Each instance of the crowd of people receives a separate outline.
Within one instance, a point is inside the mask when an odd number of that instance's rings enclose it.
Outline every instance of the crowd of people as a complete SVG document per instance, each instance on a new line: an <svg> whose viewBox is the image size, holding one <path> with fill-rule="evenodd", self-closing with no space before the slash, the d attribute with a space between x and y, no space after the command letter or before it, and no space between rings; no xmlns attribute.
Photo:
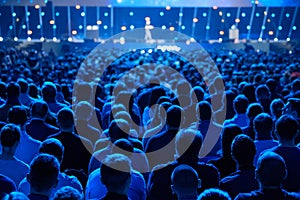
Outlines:
<svg viewBox="0 0 300 200"><path fill-rule="evenodd" d="M292 54L284 55L247 49L233 50L215 49L208 52L204 50L192 50L179 53L154 49L145 49L126 52L120 49L104 49L98 47L92 51L88 49L75 49L57 57L53 51L48 52L10 48L0 50L0 129L0 199L65 200L99 199L108 200L148 200L183 199L196 200L219 199L223 200L266 199L300 199L300 140L299 131L300 109L300 58Z"/></svg>

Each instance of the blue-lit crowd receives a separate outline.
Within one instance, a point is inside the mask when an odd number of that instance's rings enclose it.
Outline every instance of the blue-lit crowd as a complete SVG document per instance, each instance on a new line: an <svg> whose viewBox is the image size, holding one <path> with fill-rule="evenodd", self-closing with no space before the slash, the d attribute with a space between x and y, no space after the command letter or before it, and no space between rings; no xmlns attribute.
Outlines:
<svg viewBox="0 0 300 200"><path fill-rule="evenodd" d="M298 55L258 51L253 48L234 50L219 49L186 51L179 54L175 52L156 49L133 50L127 53L119 49L97 48L93 50L80 48L68 49L59 57L53 50L48 52L35 50L12 48L1 48L0 56L0 199L9 200L77 200L90 199L113 200L193 200L212 199L217 200L300 199L300 137L299 133L300 107L300 59Z"/></svg>

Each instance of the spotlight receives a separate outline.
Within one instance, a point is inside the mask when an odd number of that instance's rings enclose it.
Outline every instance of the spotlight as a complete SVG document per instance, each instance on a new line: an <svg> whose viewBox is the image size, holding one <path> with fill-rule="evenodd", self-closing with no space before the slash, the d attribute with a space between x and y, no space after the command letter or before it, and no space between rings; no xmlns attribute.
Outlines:
<svg viewBox="0 0 300 200"><path fill-rule="evenodd" d="M284 28L282 26L278 26L278 30L282 30Z"/></svg>
<svg viewBox="0 0 300 200"><path fill-rule="evenodd" d="M14 41L18 41L18 38L16 37L14 37Z"/></svg>
<svg viewBox="0 0 300 200"><path fill-rule="evenodd" d="M40 39L41 42L44 42L45 40L44 36L43 38L42 36Z"/></svg>
<svg viewBox="0 0 300 200"><path fill-rule="evenodd" d="M4 41L3 40L3 37L0 37L0 42Z"/></svg>
<svg viewBox="0 0 300 200"><path fill-rule="evenodd" d="M26 25L22 25L22 29L26 29Z"/></svg>
<svg viewBox="0 0 300 200"><path fill-rule="evenodd" d="M291 28L295 31L297 28L298 27L294 26Z"/></svg>
<svg viewBox="0 0 300 200"><path fill-rule="evenodd" d="M73 40L72 37L69 37L68 40L70 42Z"/></svg>
<svg viewBox="0 0 300 200"><path fill-rule="evenodd" d="M54 42L58 40L57 39L56 37L53 37L53 40Z"/></svg>
<svg viewBox="0 0 300 200"><path fill-rule="evenodd" d="M85 12L81 12L81 16L84 17L85 16Z"/></svg>
<svg viewBox="0 0 300 200"><path fill-rule="evenodd" d="M79 10L81 6L80 5L76 5L75 7L78 11Z"/></svg>
<svg viewBox="0 0 300 200"><path fill-rule="evenodd" d="M224 35L224 31L222 29L219 33L220 35Z"/></svg>
<svg viewBox="0 0 300 200"><path fill-rule="evenodd" d="M222 42L224 40L221 38L219 38L219 42Z"/></svg>
<svg viewBox="0 0 300 200"><path fill-rule="evenodd" d="M55 21L54 20L50 20L49 24L50 23L52 25L56 24L55 23Z"/></svg>
<svg viewBox="0 0 300 200"><path fill-rule="evenodd" d="M199 21L198 18L193 18L193 22L196 23Z"/></svg>
<svg viewBox="0 0 300 200"><path fill-rule="evenodd" d="M131 25L130 28L132 30L135 28L134 25Z"/></svg>
<svg viewBox="0 0 300 200"><path fill-rule="evenodd" d="M181 27L182 30L185 30L186 27L183 25Z"/></svg>
<svg viewBox="0 0 300 200"><path fill-rule="evenodd" d="M105 11L104 16L107 17L108 15L107 11L106 13Z"/></svg>
<svg viewBox="0 0 300 200"><path fill-rule="evenodd" d="M31 41L31 37L29 37L28 36L27 41Z"/></svg>
<svg viewBox="0 0 300 200"><path fill-rule="evenodd" d="M130 12L129 15L132 16L135 14L132 12Z"/></svg>
<svg viewBox="0 0 300 200"><path fill-rule="evenodd" d="M183 15L184 14L180 12L179 15L179 17L182 17Z"/></svg>
<svg viewBox="0 0 300 200"><path fill-rule="evenodd" d="M164 16L164 12L160 12L160 16Z"/></svg>
<svg viewBox="0 0 300 200"><path fill-rule="evenodd" d="M168 6L166 6L166 10L171 10L171 8L168 4Z"/></svg>
<svg viewBox="0 0 300 200"><path fill-rule="evenodd" d="M101 20L97 20L97 25L101 25L102 23L102 21Z"/></svg>
<svg viewBox="0 0 300 200"><path fill-rule="evenodd" d="M290 39L291 38L286 38L286 42L287 40L289 43Z"/></svg>
<svg viewBox="0 0 300 200"><path fill-rule="evenodd" d="M285 18L287 18L291 17L290 16L289 12L288 14L287 12L285 16L287 17Z"/></svg>
<svg viewBox="0 0 300 200"><path fill-rule="evenodd" d="M40 7L40 5L36 4L35 7L35 9L39 9Z"/></svg>
<svg viewBox="0 0 300 200"><path fill-rule="evenodd" d="M240 23L240 19L238 18L236 18L235 21L236 23Z"/></svg>
<svg viewBox="0 0 300 200"><path fill-rule="evenodd" d="M31 35L33 33L32 30L28 30L27 33L29 35Z"/></svg>
<svg viewBox="0 0 300 200"><path fill-rule="evenodd" d="M261 15L258 13L256 13L256 17L259 17Z"/></svg>
<svg viewBox="0 0 300 200"><path fill-rule="evenodd" d="M262 42L262 38L259 38L258 41L261 42Z"/></svg>
<svg viewBox="0 0 300 200"><path fill-rule="evenodd" d="M210 28L210 26L208 24L206 27L206 30L209 30Z"/></svg>
<svg viewBox="0 0 300 200"><path fill-rule="evenodd" d="M14 11L12 14L13 17L16 17L16 13Z"/></svg>
<svg viewBox="0 0 300 200"><path fill-rule="evenodd" d="M273 31L269 31L268 33L269 35L273 35L275 33Z"/></svg>
<svg viewBox="0 0 300 200"><path fill-rule="evenodd" d="M76 30L72 30L72 35L76 35L77 33L77 31Z"/></svg>
<svg viewBox="0 0 300 200"><path fill-rule="evenodd" d="M207 13L205 11L203 14L203 17L207 17Z"/></svg>
<svg viewBox="0 0 300 200"><path fill-rule="evenodd" d="M170 31L174 31L175 29L172 25L170 28Z"/></svg>
<svg viewBox="0 0 300 200"><path fill-rule="evenodd" d="M277 42L278 40L278 38L274 38L274 41Z"/></svg>
<svg viewBox="0 0 300 200"><path fill-rule="evenodd" d="M242 17L246 17L246 13L243 12L241 15Z"/></svg>
<svg viewBox="0 0 300 200"><path fill-rule="evenodd" d="M162 29L165 30L166 28L165 24L164 26L163 24Z"/></svg>
<svg viewBox="0 0 300 200"><path fill-rule="evenodd" d="M126 29L126 26L122 26L121 29L122 31L126 31L127 27Z"/></svg>
<svg viewBox="0 0 300 200"><path fill-rule="evenodd" d="M108 26L106 25L105 24L103 28L106 30L108 29Z"/></svg>

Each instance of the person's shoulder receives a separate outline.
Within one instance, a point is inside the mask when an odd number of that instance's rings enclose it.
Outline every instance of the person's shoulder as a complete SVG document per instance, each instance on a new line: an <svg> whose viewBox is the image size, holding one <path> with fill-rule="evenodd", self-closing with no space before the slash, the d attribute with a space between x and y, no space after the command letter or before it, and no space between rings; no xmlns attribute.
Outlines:
<svg viewBox="0 0 300 200"><path fill-rule="evenodd" d="M259 193L262 193L258 190L259 191L253 191L249 193L241 193L236 196L234 200L258 200L263 199L262 196L263 195Z"/></svg>

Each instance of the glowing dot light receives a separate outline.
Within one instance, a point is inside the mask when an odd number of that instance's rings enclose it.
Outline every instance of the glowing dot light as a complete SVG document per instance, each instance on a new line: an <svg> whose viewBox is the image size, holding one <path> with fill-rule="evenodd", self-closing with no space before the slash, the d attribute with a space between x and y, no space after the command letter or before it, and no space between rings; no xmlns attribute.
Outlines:
<svg viewBox="0 0 300 200"><path fill-rule="evenodd" d="M18 41L18 38L16 37L14 37L14 41Z"/></svg>
<svg viewBox="0 0 300 200"><path fill-rule="evenodd" d="M33 33L32 30L28 30L27 33L29 35L31 35Z"/></svg>
<svg viewBox="0 0 300 200"><path fill-rule="evenodd" d="M274 35L274 32L273 31L269 31L268 34L270 35Z"/></svg>
<svg viewBox="0 0 300 200"><path fill-rule="evenodd" d="M97 20L97 25L101 25L102 23L102 21L101 20Z"/></svg>
<svg viewBox="0 0 300 200"><path fill-rule="evenodd" d="M131 25L130 28L132 30L135 28L134 25Z"/></svg>
<svg viewBox="0 0 300 200"><path fill-rule="evenodd" d="M258 13L256 13L256 17L259 17L261 15Z"/></svg>
<svg viewBox="0 0 300 200"><path fill-rule="evenodd" d="M246 17L246 13L243 12L241 15L242 17Z"/></svg>
<svg viewBox="0 0 300 200"><path fill-rule="evenodd" d="M78 11L81 7L80 5L76 5L75 7Z"/></svg>
<svg viewBox="0 0 300 200"><path fill-rule="evenodd" d="M26 25L22 25L22 29L26 29Z"/></svg>
<svg viewBox="0 0 300 200"><path fill-rule="evenodd" d="M129 12L129 16L133 16L135 14L133 12Z"/></svg>
<svg viewBox="0 0 300 200"><path fill-rule="evenodd" d="M240 23L240 19L238 18L236 19L235 20L236 23Z"/></svg>
<svg viewBox="0 0 300 200"><path fill-rule="evenodd" d="M78 25L80 26L78 27L80 30L84 28L83 27L82 25Z"/></svg>
<svg viewBox="0 0 300 200"><path fill-rule="evenodd" d="M213 6L213 9L216 10L218 9L218 6Z"/></svg>
<svg viewBox="0 0 300 200"><path fill-rule="evenodd" d="M41 25L37 25L37 29L41 29Z"/></svg>
<svg viewBox="0 0 300 200"><path fill-rule="evenodd" d="M282 30L284 28L282 26L278 26L278 30Z"/></svg>
<svg viewBox="0 0 300 200"><path fill-rule="evenodd" d="M224 31L222 29L219 33L220 35L224 35Z"/></svg>
<svg viewBox="0 0 300 200"><path fill-rule="evenodd" d="M124 31L127 29L126 26L121 26L121 30Z"/></svg>
<svg viewBox="0 0 300 200"><path fill-rule="evenodd" d="M286 42L287 40L289 43L290 39L291 38L286 38Z"/></svg>
<svg viewBox="0 0 300 200"><path fill-rule="evenodd" d="M206 30L209 30L210 28L210 26L208 24L206 27Z"/></svg>
<svg viewBox="0 0 300 200"><path fill-rule="evenodd" d="M296 28L298 27L294 26L292 28L294 31L298 29Z"/></svg>
<svg viewBox="0 0 300 200"><path fill-rule="evenodd" d="M85 12L81 12L81 16L84 17L85 16Z"/></svg>
<svg viewBox="0 0 300 200"><path fill-rule="evenodd" d="M207 13L205 11L203 14L203 17L207 17Z"/></svg>
<svg viewBox="0 0 300 200"><path fill-rule="evenodd" d="M274 38L274 41L277 42L278 40L278 38Z"/></svg>
<svg viewBox="0 0 300 200"><path fill-rule="evenodd" d="M193 22L196 23L199 21L198 18L193 18Z"/></svg>
<svg viewBox="0 0 300 200"><path fill-rule="evenodd" d="M164 16L164 12L160 12L160 16Z"/></svg>
<svg viewBox="0 0 300 200"><path fill-rule="evenodd" d="M165 30L166 28L165 24L164 26L163 24L162 29Z"/></svg>
<svg viewBox="0 0 300 200"><path fill-rule="evenodd" d="M104 16L107 17L108 15L107 11L106 13L105 11Z"/></svg>
<svg viewBox="0 0 300 200"><path fill-rule="evenodd" d="M259 38L258 41L261 42L262 42L262 38Z"/></svg>
<svg viewBox="0 0 300 200"><path fill-rule="evenodd" d="M40 7L40 5L36 4L35 7L35 9L39 9Z"/></svg>
<svg viewBox="0 0 300 200"><path fill-rule="evenodd" d="M247 30L250 30L251 28L251 26L249 25L247 25Z"/></svg>
<svg viewBox="0 0 300 200"><path fill-rule="evenodd" d="M103 28L106 30L108 29L108 26L106 25L105 24Z"/></svg>
<svg viewBox="0 0 300 200"><path fill-rule="evenodd" d="M175 29L172 25L170 28L170 31L174 31Z"/></svg>
<svg viewBox="0 0 300 200"><path fill-rule="evenodd" d="M231 17L231 13L227 13L226 15L227 17Z"/></svg>
<svg viewBox="0 0 300 200"><path fill-rule="evenodd" d="M181 27L182 30L185 30L186 28L183 24Z"/></svg>
<svg viewBox="0 0 300 200"><path fill-rule="evenodd" d="M170 6L166 6L166 10L171 10L171 7Z"/></svg>
<svg viewBox="0 0 300 200"><path fill-rule="evenodd" d="M54 20L50 20L50 22L48 22L52 25L56 23L55 22Z"/></svg>
<svg viewBox="0 0 300 200"><path fill-rule="evenodd" d="M271 16L273 18L276 16L275 13L272 13Z"/></svg>
<svg viewBox="0 0 300 200"><path fill-rule="evenodd" d="M28 36L27 41L31 41L31 37L29 37Z"/></svg>
<svg viewBox="0 0 300 200"><path fill-rule="evenodd" d="M41 12L41 16L45 16L45 12Z"/></svg>
<svg viewBox="0 0 300 200"><path fill-rule="evenodd" d="M219 11L219 16L222 16L223 15L222 11Z"/></svg>
<svg viewBox="0 0 300 200"><path fill-rule="evenodd" d="M77 34L77 31L76 30L72 30L72 34L75 35Z"/></svg>
<svg viewBox="0 0 300 200"><path fill-rule="evenodd" d="M16 13L14 11L12 14L13 17L16 17Z"/></svg>
<svg viewBox="0 0 300 200"><path fill-rule="evenodd" d="M287 18L291 17L290 16L289 12L288 14L287 12L285 16L287 17L285 18Z"/></svg>
<svg viewBox="0 0 300 200"><path fill-rule="evenodd" d="M56 13L57 18L60 14L59 12L56 12Z"/></svg>
<svg viewBox="0 0 300 200"><path fill-rule="evenodd" d="M266 27L264 26L260 27L263 29L261 30L265 30Z"/></svg>

